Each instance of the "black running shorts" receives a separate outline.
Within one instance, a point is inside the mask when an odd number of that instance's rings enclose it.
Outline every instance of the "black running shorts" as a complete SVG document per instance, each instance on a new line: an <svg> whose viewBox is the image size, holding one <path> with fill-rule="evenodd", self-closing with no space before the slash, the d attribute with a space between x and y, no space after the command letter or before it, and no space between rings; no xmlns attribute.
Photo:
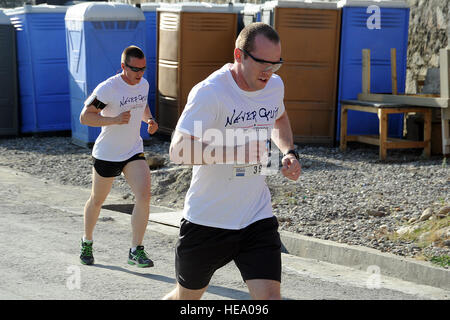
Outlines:
<svg viewBox="0 0 450 320"><path fill-rule="evenodd" d="M201 289L207 286L215 271L224 266L231 261L234 261L239 270L244 281L254 279L269 279L281 282L281 242L278 230L278 223L276 216L258 221L243 229L237 230L230 230L210 227L194 224L182 218L181 222L180 233L176 246L176 275L178 283L183 287L193 290Z"/></svg>
<svg viewBox="0 0 450 320"><path fill-rule="evenodd" d="M137 160L145 160L145 156L144 153L139 153L124 161L117 162L101 160L97 159L93 157L93 165L96 171L100 176L105 177L114 177L119 176L122 172L126 164L132 161Z"/></svg>

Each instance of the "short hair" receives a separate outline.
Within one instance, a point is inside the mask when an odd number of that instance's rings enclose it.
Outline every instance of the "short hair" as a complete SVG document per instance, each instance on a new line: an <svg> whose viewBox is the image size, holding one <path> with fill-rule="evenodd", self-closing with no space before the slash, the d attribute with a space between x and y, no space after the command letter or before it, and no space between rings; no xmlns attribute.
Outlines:
<svg viewBox="0 0 450 320"><path fill-rule="evenodd" d="M124 49L121 56L121 62L123 63L127 63L129 62L131 57L141 59L145 58L144 52L138 47L133 45L130 46Z"/></svg>
<svg viewBox="0 0 450 320"><path fill-rule="evenodd" d="M261 34L268 39L274 43L279 43L280 39L278 33L269 25L261 22L257 22L248 25L242 30L236 40L235 44L236 48L242 49L248 52L254 51L254 41L257 35Z"/></svg>

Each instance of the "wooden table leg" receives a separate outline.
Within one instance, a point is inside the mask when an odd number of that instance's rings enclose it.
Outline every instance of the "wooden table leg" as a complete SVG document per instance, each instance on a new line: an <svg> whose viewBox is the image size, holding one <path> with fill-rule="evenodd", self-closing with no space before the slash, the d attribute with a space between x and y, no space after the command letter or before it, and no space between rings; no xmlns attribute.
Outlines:
<svg viewBox="0 0 450 320"><path fill-rule="evenodd" d="M381 160L385 160L387 156L387 149L386 142L387 144L388 123L388 115L383 109L379 109L378 111L379 125L379 159Z"/></svg>
<svg viewBox="0 0 450 320"><path fill-rule="evenodd" d="M345 105L342 105L341 108L341 114L340 133L340 149L341 151L345 151L347 146L347 126L348 110Z"/></svg>
<svg viewBox="0 0 450 320"><path fill-rule="evenodd" d="M441 111L441 118L442 138L442 152L444 156L446 155L450 155L450 108L442 108Z"/></svg>
<svg viewBox="0 0 450 320"><path fill-rule="evenodd" d="M430 108L428 108L424 113L424 142L428 142L425 148L424 149L424 153L427 158L430 158L431 154L431 142L432 122L432 112Z"/></svg>

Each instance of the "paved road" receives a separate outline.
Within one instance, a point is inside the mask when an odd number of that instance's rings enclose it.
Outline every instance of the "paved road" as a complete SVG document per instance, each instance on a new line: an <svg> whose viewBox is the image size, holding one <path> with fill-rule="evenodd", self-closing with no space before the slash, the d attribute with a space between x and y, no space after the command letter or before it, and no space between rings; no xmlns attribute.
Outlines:
<svg viewBox="0 0 450 320"><path fill-rule="evenodd" d="M103 209L95 233L95 251L96 265L84 266L79 263L79 241L82 234L83 216L83 206L91 190L76 187L64 186L37 179L26 174L0 167L0 250L2 257L0 264L0 299L99 299L159 299L174 287L174 246L179 229L150 222L144 243L155 263L155 267L142 269L126 264L130 238L130 216L116 211ZM284 299L400 299L450 299L449 291L377 275L376 270L362 271L309 259L283 254L282 295ZM203 299L251 299L236 267L232 263L216 273ZM126 202L118 194L111 194L106 205L120 205ZM151 212L165 211L157 207L152 207Z"/></svg>

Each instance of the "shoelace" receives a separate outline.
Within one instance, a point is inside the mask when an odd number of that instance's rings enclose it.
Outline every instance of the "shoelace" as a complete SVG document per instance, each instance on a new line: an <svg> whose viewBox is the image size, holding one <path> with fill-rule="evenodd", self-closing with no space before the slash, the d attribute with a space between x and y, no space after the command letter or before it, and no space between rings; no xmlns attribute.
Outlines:
<svg viewBox="0 0 450 320"><path fill-rule="evenodd" d="M92 246L89 246L86 245L82 246L82 254L85 255L89 256L92 255Z"/></svg>
<svg viewBox="0 0 450 320"><path fill-rule="evenodd" d="M138 249L133 253L137 258L148 259L147 252L146 254L145 250L141 249Z"/></svg>

